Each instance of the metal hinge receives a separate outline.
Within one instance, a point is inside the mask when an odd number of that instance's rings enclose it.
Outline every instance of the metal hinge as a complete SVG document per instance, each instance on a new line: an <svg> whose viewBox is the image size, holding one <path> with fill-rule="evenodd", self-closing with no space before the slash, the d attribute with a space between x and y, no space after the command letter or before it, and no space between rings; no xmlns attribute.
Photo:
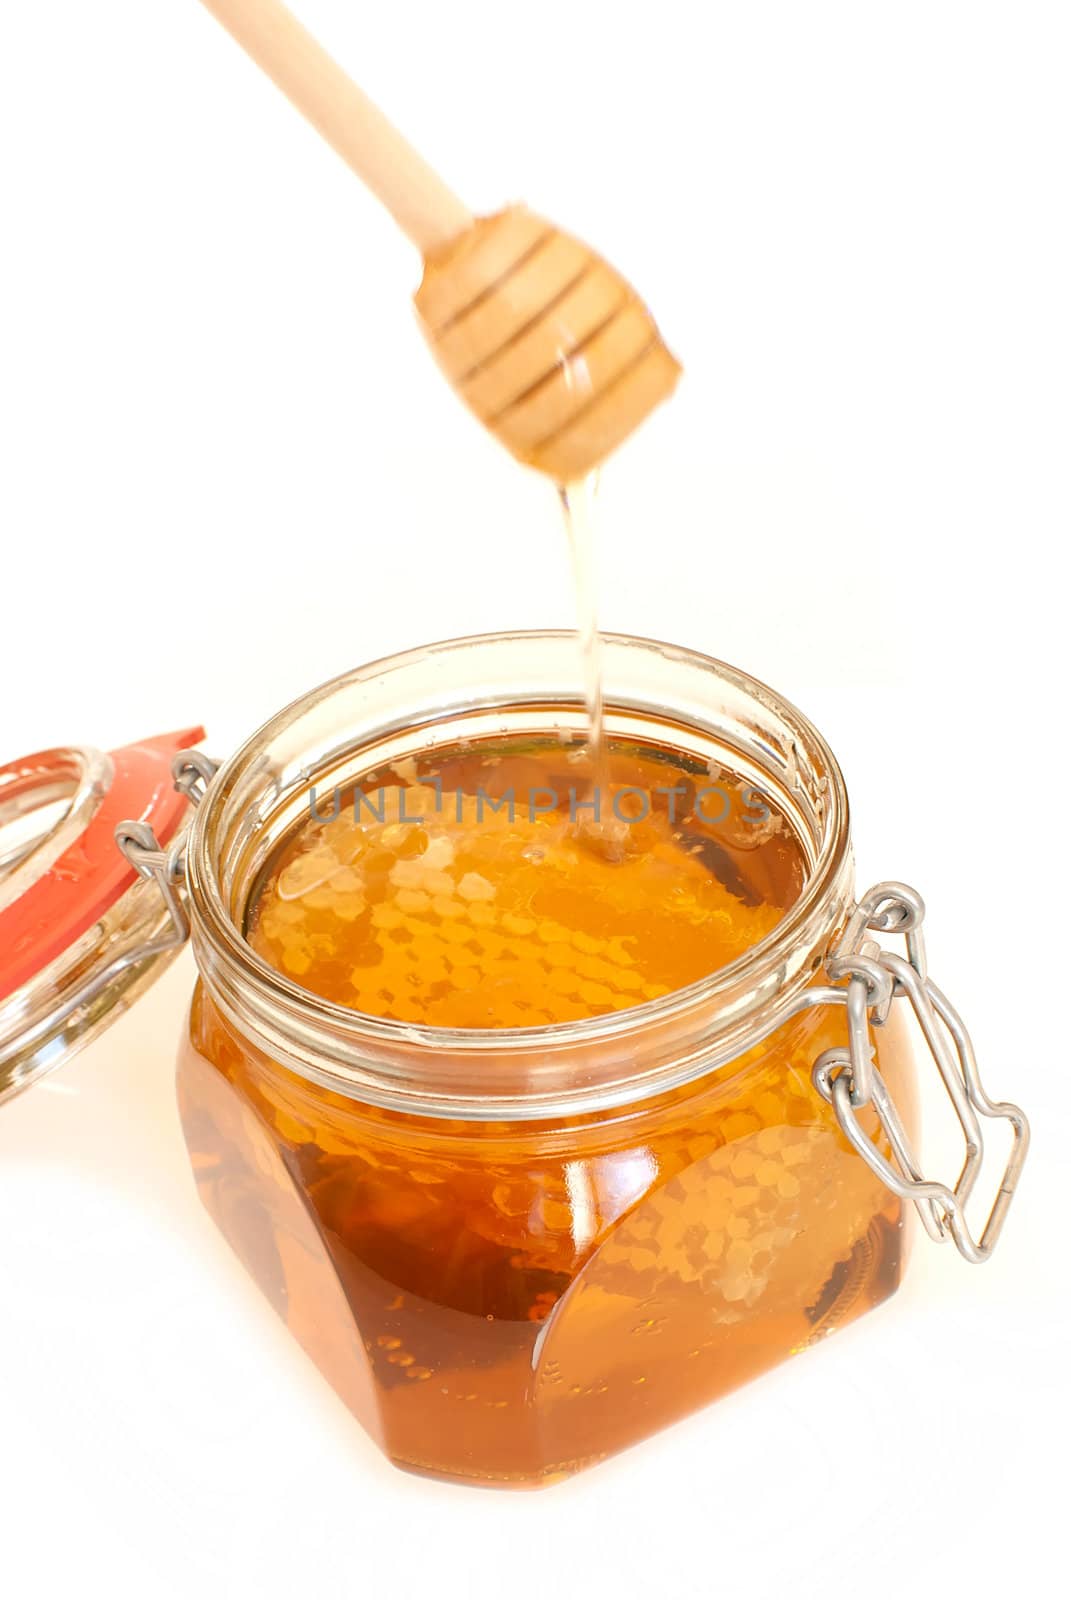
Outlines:
<svg viewBox="0 0 1071 1600"><path fill-rule="evenodd" d="M185 878L186 831L166 849L161 847L152 827L145 822L127 821L118 824L115 830L116 844L141 878L155 881L169 915L169 925L156 939L121 958L125 965L164 953L184 943L189 935L189 921L181 891ZM172 758L171 768L175 789L185 795L193 808L199 805L219 763L196 750L182 750Z"/></svg>
<svg viewBox="0 0 1071 1600"><path fill-rule="evenodd" d="M1011 1103L993 1103L983 1088L969 1034L954 1008L927 975L922 927L925 911L920 895L905 885L891 881L872 888L857 904L827 965L833 982L847 979L846 987L829 992L841 995L848 1017L848 1047L825 1051L812 1068L815 1087L834 1108L840 1127L856 1151L894 1194L914 1202L929 1236L941 1243L951 1236L961 1254L973 1264L987 1260L994 1249L1022 1171L1029 1144L1029 1125L1023 1112ZM884 1024L894 1000L908 999L958 1118L966 1144L966 1159L955 1186L924 1178L906 1132L874 1060L872 1027ZM997 1195L979 1238L973 1237L964 1214L983 1160L984 1144L979 1117L1009 1122L1013 1135L1012 1146ZM872 1106L893 1154L890 1160L865 1132L856 1113ZM905 937L906 957L878 946L869 932L899 933Z"/></svg>

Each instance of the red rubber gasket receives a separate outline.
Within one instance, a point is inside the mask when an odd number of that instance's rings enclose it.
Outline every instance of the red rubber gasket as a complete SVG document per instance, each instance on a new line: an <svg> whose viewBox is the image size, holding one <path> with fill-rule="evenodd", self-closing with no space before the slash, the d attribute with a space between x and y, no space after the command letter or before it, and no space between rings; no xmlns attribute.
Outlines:
<svg viewBox="0 0 1071 1600"><path fill-rule="evenodd" d="M176 753L200 743L205 730L193 727L155 737L111 752L114 779L83 834L18 900L0 914L0 1002L8 997L72 945L135 883L137 875L117 846L114 835L117 824L128 819L148 823L162 846L170 841L188 808L187 797L175 790L170 761Z"/></svg>

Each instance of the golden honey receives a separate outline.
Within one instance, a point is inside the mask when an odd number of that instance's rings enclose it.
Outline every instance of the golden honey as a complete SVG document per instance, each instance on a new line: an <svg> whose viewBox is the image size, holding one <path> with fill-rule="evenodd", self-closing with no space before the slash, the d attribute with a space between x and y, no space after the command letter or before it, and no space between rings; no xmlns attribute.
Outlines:
<svg viewBox="0 0 1071 1600"><path fill-rule="evenodd" d="M354 795L334 796L330 821L308 820L280 855L252 911L249 938L257 954L322 997L375 1015L443 1027L512 1028L567 1022L639 1004L698 981L764 939L798 892L804 874L801 853L768 799L721 774L695 773L666 751L610 750L600 766L605 781L593 788L585 748L528 740L521 749L496 745L445 753L419 774L414 760L367 780Z"/></svg>
<svg viewBox="0 0 1071 1600"><path fill-rule="evenodd" d="M523 1486L554 1482L665 1425L814 1342L881 1300L897 1285L902 1265L901 1207L846 1143L810 1078L816 1057L845 1040L840 1008L805 1010L715 1070L653 1097L582 1113L493 1120L409 1114L363 1102L278 1065L199 987L179 1080L184 1125L203 1201L272 1303L376 1441L399 1466L464 1482ZM566 1043L581 1086L595 1057L569 1027L617 1015L622 1073L629 1073L632 1017L749 954L781 924L806 882L806 853L774 798L718 765L700 765L671 747L616 739L608 745L598 820L584 747L550 736L467 744L386 765L316 805L271 857L250 900L245 932L254 952L292 982L356 1015L396 1025L484 1031L493 1054L494 1030L545 1029L550 1052ZM907 1068L895 1018L880 1039L880 1070L902 1104Z"/></svg>

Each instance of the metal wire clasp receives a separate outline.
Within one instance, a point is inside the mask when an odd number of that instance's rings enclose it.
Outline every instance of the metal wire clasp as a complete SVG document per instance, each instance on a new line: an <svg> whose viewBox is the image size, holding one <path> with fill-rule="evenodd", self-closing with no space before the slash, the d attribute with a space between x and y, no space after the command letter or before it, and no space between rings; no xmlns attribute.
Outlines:
<svg viewBox="0 0 1071 1600"><path fill-rule="evenodd" d="M929 1236L940 1243L951 1237L962 1255L973 1264L987 1260L995 1247L1020 1176L1029 1145L1029 1125L1023 1112L1013 1104L992 1102L983 1088L969 1034L954 1008L927 975L922 925L926 911L920 895L904 884L892 882L877 885L858 902L827 964L833 981L848 980L842 994L848 1017L848 1047L825 1051L811 1072L816 1088L833 1107L841 1129L859 1155L895 1195L914 1202ZM894 999L908 999L957 1116L966 1141L966 1159L954 1186L925 1178L875 1062L871 1027L884 1024ZM973 1238L964 1213L984 1156L980 1117L1008 1121L1013 1131L1012 1148L997 1195L979 1239ZM856 1112L871 1105L892 1150L890 1161L861 1127ZM883 949L867 935L871 932L898 933L905 938L907 957Z"/></svg>
<svg viewBox="0 0 1071 1600"><path fill-rule="evenodd" d="M194 807L199 806L207 788L219 767L220 763L196 749L187 749L179 752L171 759L171 770L175 789L184 794Z"/></svg>
<svg viewBox="0 0 1071 1600"><path fill-rule="evenodd" d="M190 925L184 899L186 833L184 829L166 849L161 846L152 827L142 821L126 821L116 825L115 836L117 846L141 879L155 881L169 918L167 926L152 940L126 952L97 977L87 989L75 996L72 1004L83 1004L127 967L167 953L183 945L189 937ZM192 807L199 805L219 763L197 750L182 750L171 759L171 770L175 789L186 795Z"/></svg>

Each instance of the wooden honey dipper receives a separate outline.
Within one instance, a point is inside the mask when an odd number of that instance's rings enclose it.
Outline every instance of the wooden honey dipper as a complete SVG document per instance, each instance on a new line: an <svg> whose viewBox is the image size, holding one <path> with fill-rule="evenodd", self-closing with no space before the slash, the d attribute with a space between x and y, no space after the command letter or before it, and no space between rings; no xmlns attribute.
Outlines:
<svg viewBox="0 0 1071 1600"><path fill-rule="evenodd" d="M433 354L457 393L497 439L518 459L563 483L574 481L598 466L674 388L681 371L643 303L620 275L585 245L519 205L477 220L280 0L201 0L379 199L424 256L424 277L413 299Z"/></svg>

